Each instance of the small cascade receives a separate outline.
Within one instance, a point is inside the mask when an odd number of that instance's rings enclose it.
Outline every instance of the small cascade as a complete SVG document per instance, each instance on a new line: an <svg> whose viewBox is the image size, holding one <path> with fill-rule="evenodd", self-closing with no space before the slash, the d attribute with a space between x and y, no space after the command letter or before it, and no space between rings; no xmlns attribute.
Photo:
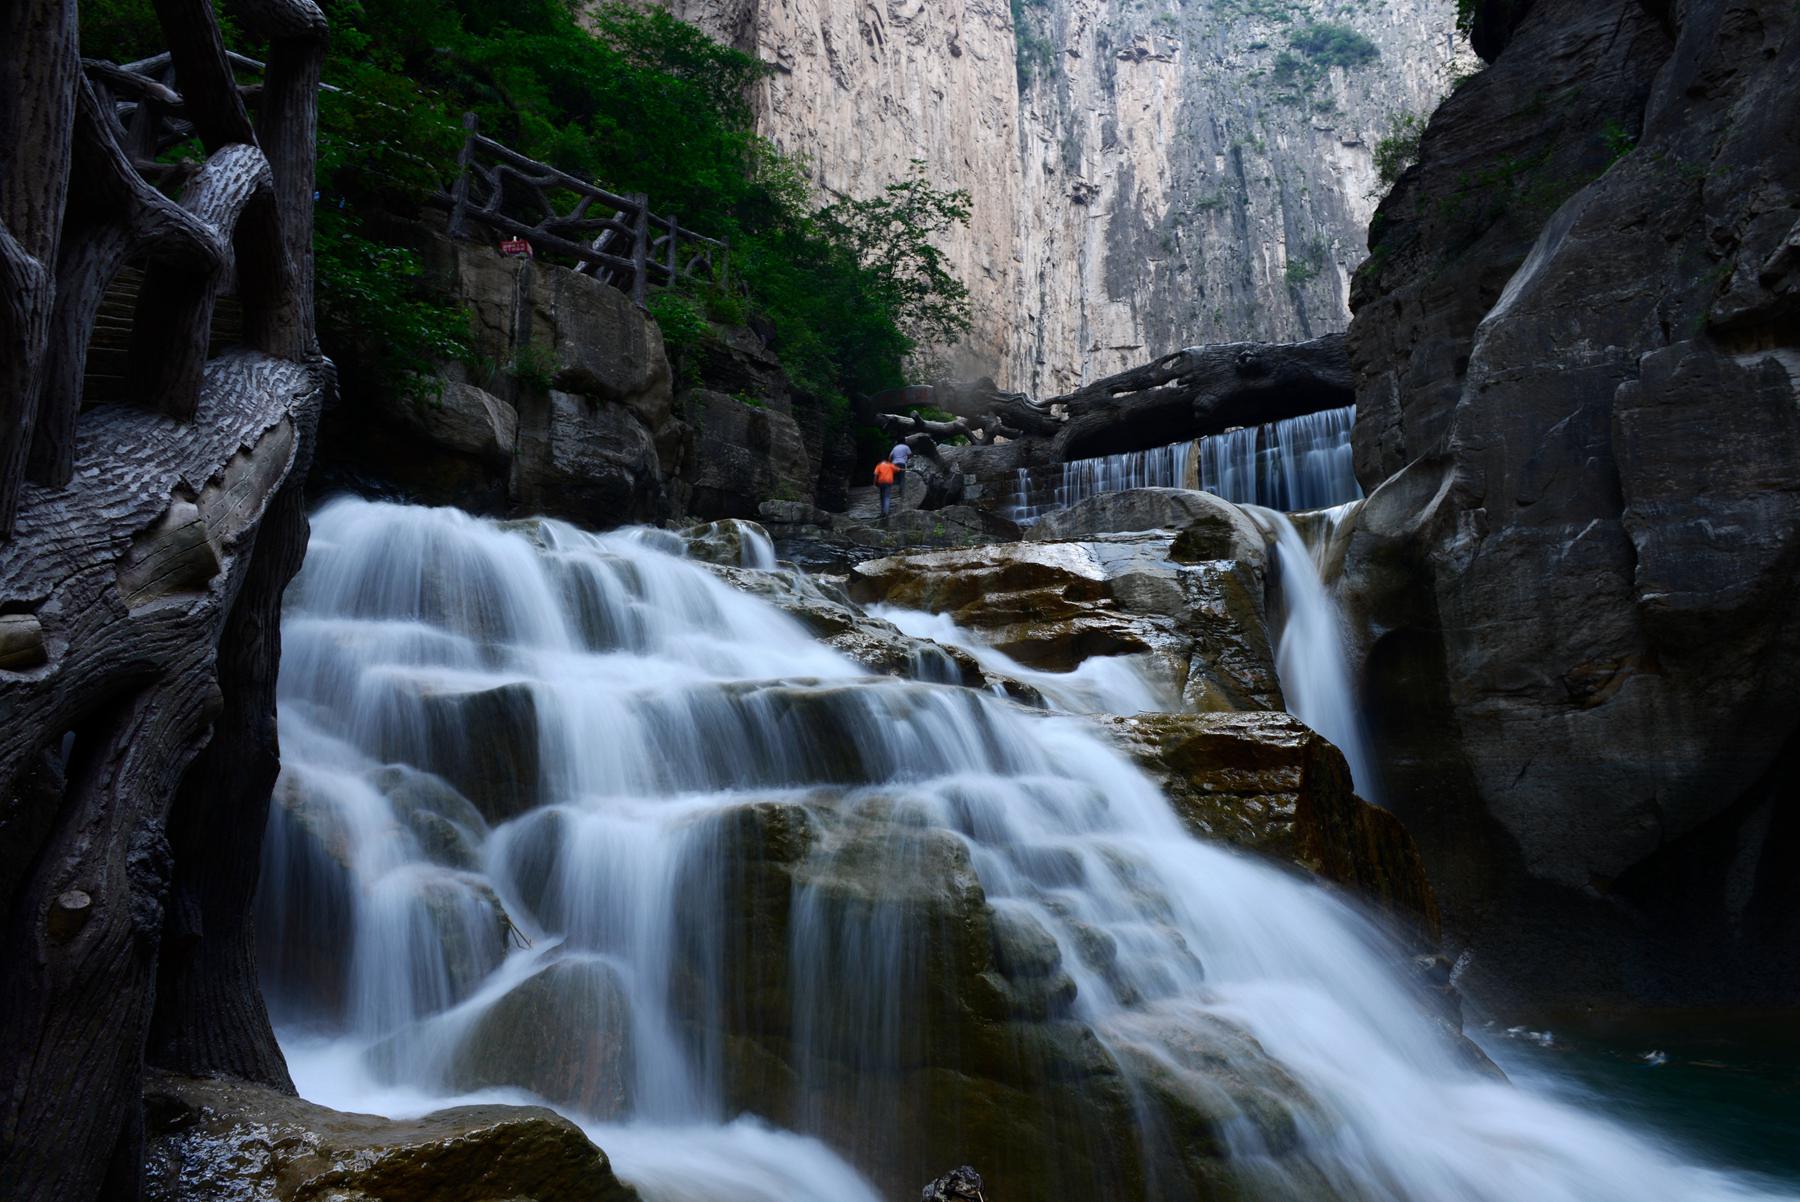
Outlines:
<svg viewBox="0 0 1800 1202"><path fill-rule="evenodd" d="M1146 450L1067 462L1057 469L1054 483L1047 490L1025 469L1018 469L1011 519L1022 524L1031 524L1045 513L1068 508L1092 496L1141 488L1181 488L1194 486L1192 470L1194 442L1188 441Z"/></svg>
<svg viewBox="0 0 1800 1202"><path fill-rule="evenodd" d="M1308 547L1288 514L1249 505L1245 509L1272 538L1284 609L1276 650L1277 670L1289 710L1339 748L1347 759L1358 795L1378 803L1380 790L1377 766L1348 663L1342 615L1336 601L1323 583L1319 561L1342 512L1328 514L1324 526L1327 536L1316 551Z"/></svg>
<svg viewBox="0 0 1800 1202"><path fill-rule="evenodd" d="M1091 656L1071 671L1060 673L1031 668L989 645L945 615L878 605L869 608L870 615L886 620L916 639L927 640L926 647L951 646L964 650L988 671L1032 686L1053 712L1076 714L1111 714L1128 715L1179 708L1179 701L1166 686L1152 679L1141 656ZM915 674L918 679L954 681L957 676ZM955 667L946 655L944 662Z"/></svg>
<svg viewBox="0 0 1800 1202"><path fill-rule="evenodd" d="M1148 487L1199 488L1231 501L1289 512L1340 505L1363 497L1354 470L1351 438L1355 422L1355 406L1347 406L1147 450L1068 462L1057 469L1053 484L1037 480L1028 469L1017 469L1010 516L1022 524L1030 524L1048 512L1066 508L1095 495Z"/></svg>
<svg viewBox="0 0 1800 1202"><path fill-rule="evenodd" d="M1355 406L1347 406L1204 438L1199 445L1199 487L1230 501L1286 512L1323 508L1359 499L1363 494L1355 475L1351 439L1355 421Z"/></svg>
<svg viewBox="0 0 1800 1202"><path fill-rule="evenodd" d="M495 523L450 511L340 500L315 515L310 555L289 597L279 693L283 772L271 811L258 920L265 990L299 1090L340 1109L408 1116L467 1101L545 1101L582 1122L648 1202L863 1202L912 1191L984 1139L980 1168L1014 1197L1342 1199L1346 1202L1712 1202L1768 1196L1606 1120L1478 1073L1406 979L1403 949L1350 904L1279 869L1193 839L1157 787L1080 717L1039 713L962 686L870 676L773 607L675 554L666 536L592 535L554 521ZM1059 705L1131 707L1124 678L1073 680Z"/></svg>

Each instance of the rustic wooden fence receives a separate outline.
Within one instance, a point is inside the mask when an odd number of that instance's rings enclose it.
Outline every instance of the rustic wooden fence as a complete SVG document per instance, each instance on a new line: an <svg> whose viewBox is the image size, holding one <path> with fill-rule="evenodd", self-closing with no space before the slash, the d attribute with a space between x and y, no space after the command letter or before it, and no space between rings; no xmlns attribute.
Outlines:
<svg viewBox="0 0 1800 1202"><path fill-rule="evenodd" d="M452 191L439 197L450 206L449 232L455 237L468 237L471 222L578 261L578 268L626 292L642 307L650 285L704 277L723 287L729 285L729 243L683 228L676 217L653 215L645 194L621 195L531 159L480 133L475 113L463 118L467 133Z"/></svg>

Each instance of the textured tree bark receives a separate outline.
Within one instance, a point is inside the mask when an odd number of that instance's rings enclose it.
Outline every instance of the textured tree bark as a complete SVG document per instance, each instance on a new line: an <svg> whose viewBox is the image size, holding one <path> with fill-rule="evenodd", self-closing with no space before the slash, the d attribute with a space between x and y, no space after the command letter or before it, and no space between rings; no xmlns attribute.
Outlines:
<svg viewBox="0 0 1800 1202"><path fill-rule="evenodd" d="M312 337L310 257L314 98L323 50L324 22L309 0L260 0L250 8L277 37L260 124L249 126L207 0L160 0L186 108L212 153L177 204L150 186L118 143L111 111L78 69L73 0L14 0L0 25L0 387L0 1197L21 1202L135 1198L142 1175L142 1079L146 1053L178 1071L228 1073L291 1089L257 989L249 920L268 799L277 764L273 706L280 599L306 541L301 489L320 406L335 382ZM140 258L148 268L133 331L134 373L146 403L81 409L83 361L102 294L123 263ZM247 346L207 362L210 319L220 289L234 282L246 306Z"/></svg>
<svg viewBox="0 0 1800 1202"><path fill-rule="evenodd" d="M0 13L0 86L0 303L0 538L12 530L41 391L41 369L49 335L56 255L60 242L75 105L73 85L79 77L75 0L11 0Z"/></svg>

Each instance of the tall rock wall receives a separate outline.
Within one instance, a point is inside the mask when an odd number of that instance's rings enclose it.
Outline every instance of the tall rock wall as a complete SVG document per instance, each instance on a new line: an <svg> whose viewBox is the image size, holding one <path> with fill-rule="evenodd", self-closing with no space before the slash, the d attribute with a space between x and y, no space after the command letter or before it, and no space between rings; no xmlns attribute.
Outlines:
<svg viewBox="0 0 1800 1202"><path fill-rule="evenodd" d="M763 130L785 150L809 156L817 183L828 193L871 195L921 158L939 184L968 188L974 199L974 218L947 249L972 290L975 325L950 366L1042 395L1054 394L1186 345L1242 339L1297 340L1346 326L1349 278L1364 256L1364 232L1378 192L1372 149L1405 116L1427 115L1448 89L1458 56L1450 0L1377 0L1352 6L1321 0L873 0L855 5L827 0L663 0L672 11L775 66L757 101ZM1319 20L1346 27L1369 39L1377 53L1359 65L1338 66L1296 50L1296 39Z"/></svg>
<svg viewBox="0 0 1800 1202"><path fill-rule="evenodd" d="M1386 795L1432 863L1448 922L1502 978L1556 1002L1792 1002L1800 993L1800 897L1792 867L1800 837L1792 778L1800 735L1790 698L1800 685L1800 124L1800 10L1748 0L1540 0L1485 9L1477 40L1496 60L1438 110L1412 168L1377 214L1371 260L1357 276L1350 350L1358 376L1357 468L1371 494L1350 542L1345 569L1369 645L1370 705L1390 779Z"/></svg>

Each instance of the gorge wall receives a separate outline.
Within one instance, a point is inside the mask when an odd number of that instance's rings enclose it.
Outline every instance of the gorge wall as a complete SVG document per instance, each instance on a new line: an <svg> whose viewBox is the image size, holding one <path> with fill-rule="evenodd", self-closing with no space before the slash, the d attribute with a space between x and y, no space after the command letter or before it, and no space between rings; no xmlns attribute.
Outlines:
<svg viewBox="0 0 1800 1202"><path fill-rule="evenodd" d="M1744 0L1542 0L1483 6L1473 40L1494 64L1450 96L1426 129L1418 160L1375 215L1370 262L1357 275L1349 349L1358 375L1357 467L1370 496L1347 547L1346 588L1359 607L1390 801L1425 847L1448 921L1506 979L1544 1000L1790 1003L1798 988L1793 771L1800 735L1789 698L1800 677L1800 125L1800 10Z"/></svg>
<svg viewBox="0 0 1800 1202"><path fill-rule="evenodd" d="M973 293L974 327L947 365L962 374L991 373L1005 386L1048 396L1187 345L1243 339L1299 340L1346 326L1350 278L1364 254L1364 232L1379 192L1372 148L1404 118L1430 114L1458 68L1453 5L1446 0L1383 0L1353 5L1314 0L877 0L852 6L825 0L663 0L671 11L774 66L756 101L762 128L783 150L808 156L817 184L827 193L871 195L922 159L939 185L968 188L974 199L973 218L946 249ZM1366 36L1377 54L1358 65L1331 65L1333 51L1308 55L1294 46L1304 29L1324 20Z"/></svg>

